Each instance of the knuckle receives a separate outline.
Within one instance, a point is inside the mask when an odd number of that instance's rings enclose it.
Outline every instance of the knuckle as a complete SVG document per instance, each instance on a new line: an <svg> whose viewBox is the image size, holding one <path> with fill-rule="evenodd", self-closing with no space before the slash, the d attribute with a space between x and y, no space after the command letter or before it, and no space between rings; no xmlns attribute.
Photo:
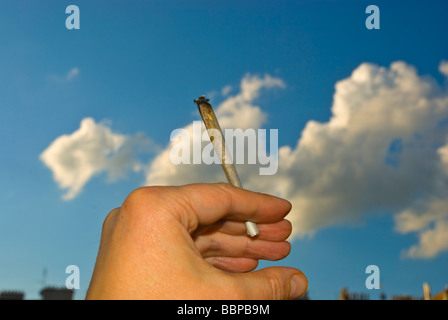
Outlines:
<svg viewBox="0 0 448 320"><path fill-rule="evenodd" d="M143 216L146 217L154 210L150 210L160 201L163 187L150 187L144 187L138 188L132 191L127 197L124 202L122 206L123 212L127 218L135 219L139 219Z"/></svg>
<svg viewBox="0 0 448 320"><path fill-rule="evenodd" d="M125 201L125 204L130 204L139 203L160 193L160 187L142 187L134 190L129 194Z"/></svg>
<svg viewBox="0 0 448 320"><path fill-rule="evenodd" d="M102 228L102 232L106 232L111 228L113 227L115 220L120 211L120 208L116 208L114 209L108 213L103 222Z"/></svg>
<svg viewBox="0 0 448 320"><path fill-rule="evenodd" d="M224 192L229 194L229 197L233 191L236 187L233 186L228 183L223 182L222 182L215 183L215 185Z"/></svg>
<svg viewBox="0 0 448 320"><path fill-rule="evenodd" d="M214 184L217 186L220 198L223 199L223 203L227 203L227 204L231 205L234 199L234 194L237 188L227 183L222 182Z"/></svg>

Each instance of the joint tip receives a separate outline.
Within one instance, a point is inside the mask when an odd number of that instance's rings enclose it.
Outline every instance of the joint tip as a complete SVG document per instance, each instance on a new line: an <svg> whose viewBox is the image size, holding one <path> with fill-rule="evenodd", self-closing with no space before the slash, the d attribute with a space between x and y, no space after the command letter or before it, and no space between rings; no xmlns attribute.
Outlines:
<svg viewBox="0 0 448 320"><path fill-rule="evenodd" d="M198 97L198 99L194 99L194 103L196 103L199 107L199 104L204 103L208 103L210 99L208 99L204 96L206 95L201 95L203 96Z"/></svg>

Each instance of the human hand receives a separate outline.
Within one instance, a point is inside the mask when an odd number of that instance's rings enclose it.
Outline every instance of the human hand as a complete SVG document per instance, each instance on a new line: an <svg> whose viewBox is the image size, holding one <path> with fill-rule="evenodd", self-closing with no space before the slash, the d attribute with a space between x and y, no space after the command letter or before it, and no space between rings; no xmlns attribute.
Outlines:
<svg viewBox="0 0 448 320"><path fill-rule="evenodd" d="M104 221L99 252L86 299L294 299L305 293L308 284L305 276L298 269L286 267L272 267L254 271L258 264L258 259L277 260L285 258L290 253L290 244L285 241L291 232L291 223L284 218L291 208L291 204L287 201L273 196L240 189L223 183L215 184L198 184L176 187L146 187L137 189L128 196L121 207L111 211ZM246 235L245 220L256 222L261 233L254 239Z"/></svg>

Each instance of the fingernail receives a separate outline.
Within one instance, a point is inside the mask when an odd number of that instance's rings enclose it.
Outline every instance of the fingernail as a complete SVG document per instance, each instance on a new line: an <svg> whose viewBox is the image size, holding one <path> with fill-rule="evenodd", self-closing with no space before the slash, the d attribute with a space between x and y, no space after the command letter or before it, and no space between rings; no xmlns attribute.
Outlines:
<svg viewBox="0 0 448 320"><path fill-rule="evenodd" d="M297 274L292 276L290 284L290 299L294 299L299 297L305 293L307 289L308 284L306 279L305 278Z"/></svg>

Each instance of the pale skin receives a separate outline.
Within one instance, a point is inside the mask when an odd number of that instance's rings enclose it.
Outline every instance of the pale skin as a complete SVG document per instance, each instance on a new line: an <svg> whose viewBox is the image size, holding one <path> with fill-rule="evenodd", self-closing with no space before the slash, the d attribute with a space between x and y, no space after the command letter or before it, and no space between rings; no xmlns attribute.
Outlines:
<svg viewBox="0 0 448 320"><path fill-rule="evenodd" d="M285 258L290 253L290 245L286 240L291 233L291 223L284 218L292 207L288 201L269 195L248 191L219 182L219 184L198 184L175 187L144 187L131 192L120 208L113 209L104 220L99 251L86 299L293 299L305 294L308 284L307 279L300 270L288 267L271 267L255 271L259 259L278 260ZM261 233L255 238L250 238L246 233L245 220L256 222Z"/></svg>

